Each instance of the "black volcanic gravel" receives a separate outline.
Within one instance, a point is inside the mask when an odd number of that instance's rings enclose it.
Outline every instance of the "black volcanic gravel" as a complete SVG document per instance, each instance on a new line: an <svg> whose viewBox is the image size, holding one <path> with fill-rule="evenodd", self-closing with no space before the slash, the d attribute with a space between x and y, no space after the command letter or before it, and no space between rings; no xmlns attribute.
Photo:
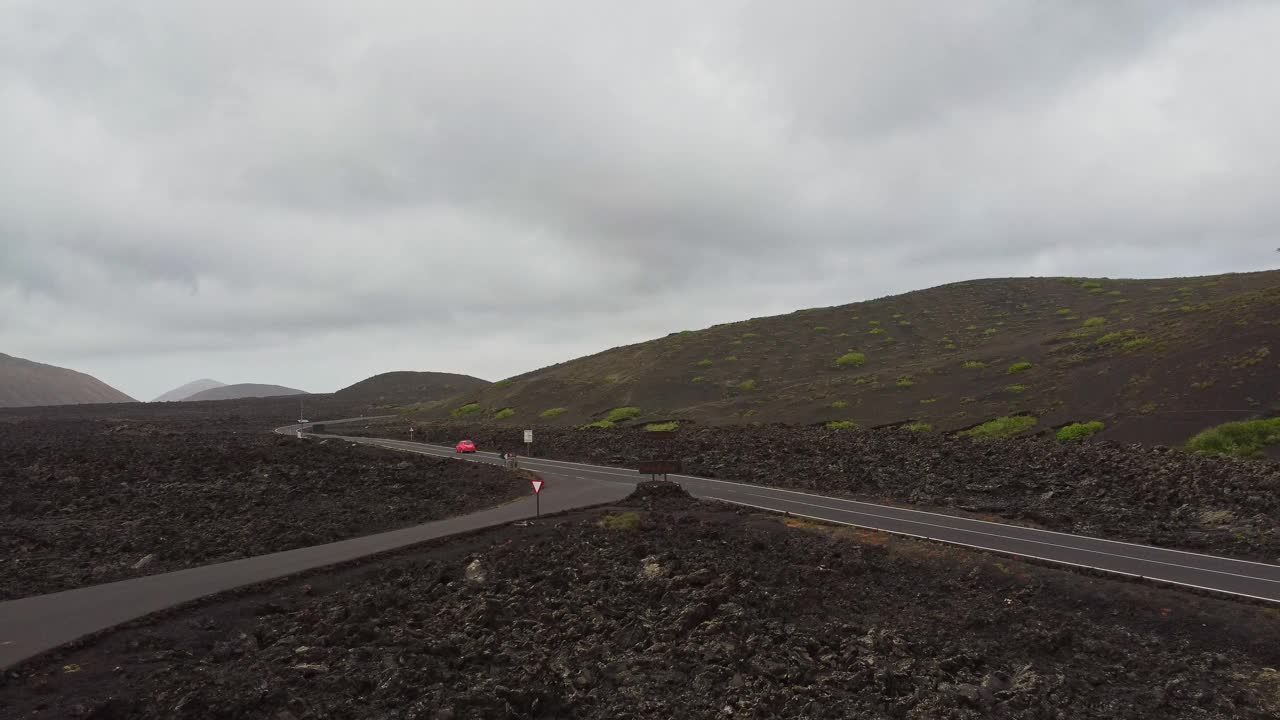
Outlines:
<svg viewBox="0 0 1280 720"><path fill-rule="evenodd" d="M1280 709L1276 615L1247 605L1003 561L964 551L844 529L799 528L659 491L614 508L586 511L440 543L341 571L331 571L240 594L117 633L9 673L0 690L0 716L39 718L380 718L440 720L495 718L903 718L914 720L1212 718L1274 718Z"/></svg>
<svg viewBox="0 0 1280 720"><path fill-rule="evenodd" d="M328 542L460 514L495 505L527 492L525 483L497 468L369 448L339 441L306 441L259 432L178 431L167 425L145 422L24 419L0 424L0 600L9 599Z"/></svg>

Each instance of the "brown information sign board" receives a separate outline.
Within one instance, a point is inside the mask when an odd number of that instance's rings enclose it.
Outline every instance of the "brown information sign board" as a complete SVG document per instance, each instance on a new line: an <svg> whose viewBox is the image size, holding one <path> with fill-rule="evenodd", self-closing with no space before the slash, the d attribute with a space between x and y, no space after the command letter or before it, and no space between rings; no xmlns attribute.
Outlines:
<svg viewBox="0 0 1280 720"><path fill-rule="evenodd" d="M681 472L681 463L678 461L651 461L639 463L639 474L662 475Z"/></svg>

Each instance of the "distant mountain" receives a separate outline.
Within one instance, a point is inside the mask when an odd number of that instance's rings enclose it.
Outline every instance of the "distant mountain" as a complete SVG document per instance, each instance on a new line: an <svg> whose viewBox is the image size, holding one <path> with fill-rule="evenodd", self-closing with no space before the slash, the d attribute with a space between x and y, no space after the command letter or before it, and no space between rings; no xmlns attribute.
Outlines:
<svg viewBox="0 0 1280 720"><path fill-rule="evenodd" d="M181 401L186 399L197 393L216 388L226 387L226 384L212 379L200 379L188 383L167 392L154 399L152 402L166 402Z"/></svg>
<svg viewBox="0 0 1280 720"><path fill-rule="evenodd" d="M0 407L16 407L102 403L137 402L132 398L89 375L72 370L23 359L0 353Z"/></svg>
<svg viewBox="0 0 1280 720"><path fill-rule="evenodd" d="M373 405L403 405L428 402L458 394L476 391L489 386L491 382L471 376L451 373L432 372L396 371L375 375L338 391L333 395L338 399L366 403Z"/></svg>
<svg viewBox="0 0 1280 720"><path fill-rule="evenodd" d="M201 401L284 396L309 394L305 391L276 385L244 383L240 384L224 385L199 392L187 397L184 401Z"/></svg>

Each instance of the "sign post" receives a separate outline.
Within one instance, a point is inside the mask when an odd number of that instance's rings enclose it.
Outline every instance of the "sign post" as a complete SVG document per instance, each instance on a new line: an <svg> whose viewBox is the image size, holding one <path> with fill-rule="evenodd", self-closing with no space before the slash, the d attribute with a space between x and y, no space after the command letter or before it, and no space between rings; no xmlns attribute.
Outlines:
<svg viewBox="0 0 1280 720"><path fill-rule="evenodd" d="M544 484L543 480L534 476L531 480L531 484L535 495L536 511L536 516L540 518L540 493Z"/></svg>
<svg viewBox="0 0 1280 720"><path fill-rule="evenodd" d="M666 481L669 473L680 473L682 469L680 461L671 459L670 443L675 437L676 433L671 431L646 431L645 435L648 440L655 443L656 450L653 454L663 459L656 459L640 463L639 474L649 474L653 480L660 474Z"/></svg>
<svg viewBox="0 0 1280 720"><path fill-rule="evenodd" d="M533 431L530 429L524 429L524 442L526 445L526 457L532 457L531 452L531 447L533 440Z"/></svg>
<svg viewBox="0 0 1280 720"><path fill-rule="evenodd" d="M647 462L640 462L638 470L640 474L649 474L653 480L660 474L666 481L668 473L680 473L682 468L680 461L651 461Z"/></svg>

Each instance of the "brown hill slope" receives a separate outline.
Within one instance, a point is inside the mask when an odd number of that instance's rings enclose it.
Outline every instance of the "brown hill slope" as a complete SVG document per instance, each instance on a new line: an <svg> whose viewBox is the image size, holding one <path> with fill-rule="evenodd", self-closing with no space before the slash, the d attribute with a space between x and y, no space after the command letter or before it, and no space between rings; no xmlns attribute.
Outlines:
<svg viewBox="0 0 1280 720"><path fill-rule="evenodd" d="M1280 410L1280 271L1187 279L1127 280L1056 278L999 279L964 282L845 306L813 309L679 333L544 368L439 402L421 414L425 418L491 418L508 407L507 422L578 424L602 420L616 407L640 408L632 423L671 419L709 423L772 421L799 423L850 421L866 426L919 421L944 430L965 428L998 416L1024 412L1039 415L1041 428L1073 421L1104 420L1111 438L1176 443L1205 426Z"/></svg>
<svg viewBox="0 0 1280 720"><path fill-rule="evenodd" d="M395 371L375 375L333 393L336 399L377 405L404 405L434 401L462 393L478 391L490 385L489 381L467 375L436 372Z"/></svg>
<svg viewBox="0 0 1280 720"><path fill-rule="evenodd" d="M259 398L308 394L304 391L277 385L247 383L227 385L212 388L196 393L184 399L189 402L198 401L223 400L250 398Z"/></svg>
<svg viewBox="0 0 1280 720"><path fill-rule="evenodd" d="M72 370L23 359L0 353L0 407L21 407L97 403L136 402L132 398L89 375Z"/></svg>

